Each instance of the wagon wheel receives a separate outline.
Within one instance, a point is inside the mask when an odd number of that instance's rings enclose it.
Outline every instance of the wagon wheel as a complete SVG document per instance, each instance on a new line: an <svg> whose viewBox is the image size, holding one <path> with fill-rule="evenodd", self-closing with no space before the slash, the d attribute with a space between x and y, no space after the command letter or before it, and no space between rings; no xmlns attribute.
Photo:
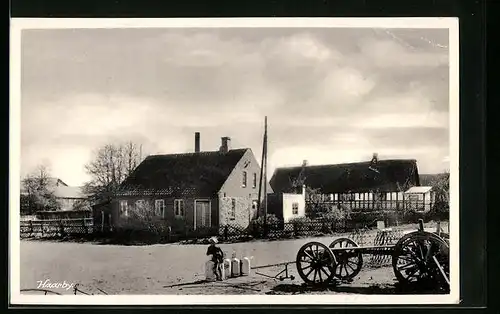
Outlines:
<svg viewBox="0 0 500 314"><path fill-rule="evenodd" d="M423 287L428 284L436 288L449 290L449 246L442 238L432 233L417 231L408 234L402 237L395 246L392 261L394 272L398 281L403 285L414 284Z"/></svg>
<svg viewBox="0 0 500 314"><path fill-rule="evenodd" d="M333 267L335 263L335 257L329 248L324 244L317 242L309 242L301 247L297 254L296 263L297 270L300 276L305 283L319 285L328 283L334 278Z"/></svg>
<svg viewBox="0 0 500 314"><path fill-rule="evenodd" d="M357 243L352 240L348 238L341 238L334 241L328 246L333 249L343 248L347 248L344 250L332 250L333 255L335 256L336 264L334 270L334 275L341 280L351 280L358 275L362 267L363 261L361 252L353 250L348 250L347 247L360 247Z"/></svg>

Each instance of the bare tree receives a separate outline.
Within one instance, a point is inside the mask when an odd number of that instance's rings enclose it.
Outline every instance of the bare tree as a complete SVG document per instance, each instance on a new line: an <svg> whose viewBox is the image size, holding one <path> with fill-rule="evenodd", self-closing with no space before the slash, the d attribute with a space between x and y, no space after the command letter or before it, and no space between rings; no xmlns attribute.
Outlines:
<svg viewBox="0 0 500 314"><path fill-rule="evenodd" d="M30 214L43 210L54 210L60 207L54 194L51 186L50 185L50 173L48 167L44 165L38 165L35 170L27 175L21 182L23 190L21 194L21 211Z"/></svg>
<svg viewBox="0 0 500 314"><path fill-rule="evenodd" d="M91 176L91 180L85 184L84 189L85 193L89 194L94 198L108 198L113 196L119 186L135 169L142 160L141 146L131 142L116 144L107 144L96 150L95 155L92 161L85 165L86 172Z"/></svg>

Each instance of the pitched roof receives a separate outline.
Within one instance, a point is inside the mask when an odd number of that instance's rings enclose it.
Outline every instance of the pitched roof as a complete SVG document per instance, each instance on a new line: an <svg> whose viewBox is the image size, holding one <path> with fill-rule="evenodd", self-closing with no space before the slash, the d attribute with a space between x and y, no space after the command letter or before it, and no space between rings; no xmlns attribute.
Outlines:
<svg viewBox="0 0 500 314"><path fill-rule="evenodd" d="M217 151L191 153L148 156L119 187L118 195L145 195L160 194L166 196L201 196L208 197L217 193L227 179L238 162L249 149L235 149L224 153Z"/></svg>
<svg viewBox="0 0 500 314"><path fill-rule="evenodd" d="M73 186L69 186L64 182L58 178L49 177L47 181L47 186L48 190L53 192L54 196L58 198L75 198L73 199L82 198L86 198L85 194L82 187ZM27 192L24 186L21 184L21 194L26 194Z"/></svg>
<svg viewBox="0 0 500 314"><path fill-rule="evenodd" d="M49 177L48 180L48 185L51 186L68 186L67 184L60 179L58 178L53 177Z"/></svg>
<svg viewBox="0 0 500 314"><path fill-rule="evenodd" d="M305 180L304 184L309 187L319 189L326 194L332 193L367 192L376 190L384 192L406 190L411 186L419 186L418 170L416 160L398 159L400 160L379 160L375 166L379 173L370 170L370 162L347 163L343 164L299 167L280 168L276 169L271 179L270 184L275 192L286 192L291 190L293 181L298 177L302 169L304 169L303 176Z"/></svg>
<svg viewBox="0 0 500 314"><path fill-rule="evenodd" d="M82 187L70 186L62 186L60 185L54 188L54 195L58 198L71 198L76 199L81 198L85 198L86 196L83 192L83 191Z"/></svg>

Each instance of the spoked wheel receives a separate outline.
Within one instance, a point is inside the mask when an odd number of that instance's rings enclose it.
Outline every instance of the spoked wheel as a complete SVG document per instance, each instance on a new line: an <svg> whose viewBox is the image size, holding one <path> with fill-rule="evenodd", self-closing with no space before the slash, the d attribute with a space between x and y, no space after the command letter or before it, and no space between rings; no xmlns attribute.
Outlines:
<svg viewBox="0 0 500 314"><path fill-rule="evenodd" d="M414 284L417 287L428 287L449 290L449 246L442 238L432 233L417 231L408 234L401 238L396 245L394 251L392 261L394 272L399 282L404 285Z"/></svg>
<svg viewBox="0 0 500 314"><path fill-rule="evenodd" d="M341 238L333 241L329 246L332 250L333 255L335 256L336 264L334 270L334 274L338 279L347 281L351 280L358 275L362 267L363 261L361 252L356 251L347 249L350 247L358 247L358 244L352 240L348 238Z"/></svg>
<svg viewBox="0 0 500 314"><path fill-rule="evenodd" d="M297 254L296 263L297 271L304 282L308 284L320 285L330 283L334 277L333 266L335 263L335 257L327 246L318 242L309 242L301 247Z"/></svg>

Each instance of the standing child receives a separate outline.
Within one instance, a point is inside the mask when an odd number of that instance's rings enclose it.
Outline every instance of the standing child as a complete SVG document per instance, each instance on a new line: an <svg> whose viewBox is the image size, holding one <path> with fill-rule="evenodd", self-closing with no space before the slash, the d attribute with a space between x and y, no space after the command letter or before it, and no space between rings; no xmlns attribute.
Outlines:
<svg viewBox="0 0 500 314"><path fill-rule="evenodd" d="M213 237L209 239L210 243L210 244L207 250L206 256L211 255L212 257L211 259L214 264L214 266L213 270L216 276L217 281L222 281L222 274L223 260L224 254L222 250L217 246L216 247L217 242L218 242L216 237Z"/></svg>

